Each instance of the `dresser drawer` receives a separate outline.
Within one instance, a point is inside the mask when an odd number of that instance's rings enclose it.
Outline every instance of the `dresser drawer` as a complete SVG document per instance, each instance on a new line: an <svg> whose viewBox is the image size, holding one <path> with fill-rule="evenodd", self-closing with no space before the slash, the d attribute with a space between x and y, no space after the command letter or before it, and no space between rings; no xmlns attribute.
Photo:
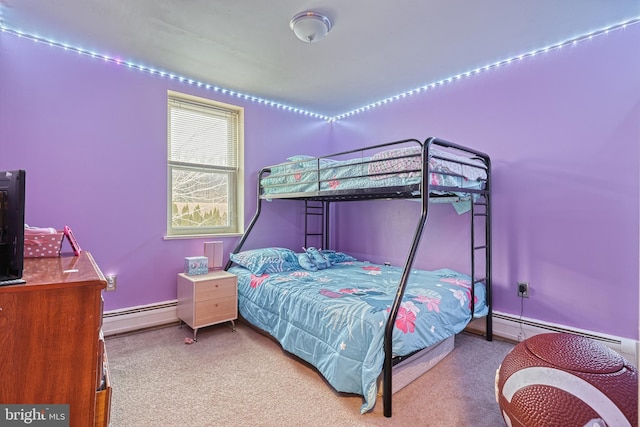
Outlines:
<svg viewBox="0 0 640 427"><path fill-rule="evenodd" d="M104 382L101 388L96 392L95 415L95 427L109 427L112 389L110 379L107 356L103 346L102 362L103 366L102 372L104 373Z"/></svg>

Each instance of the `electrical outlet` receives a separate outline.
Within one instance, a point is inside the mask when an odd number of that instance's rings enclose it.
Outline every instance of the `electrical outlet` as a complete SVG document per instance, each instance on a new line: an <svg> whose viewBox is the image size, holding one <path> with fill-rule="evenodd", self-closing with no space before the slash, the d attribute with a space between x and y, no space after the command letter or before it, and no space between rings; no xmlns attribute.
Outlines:
<svg viewBox="0 0 640 427"><path fill-rule="evenodd" d="M117 276L115 275L108 275L105 277L107 282L106 291L114 291L116 290L117 282Z"/></svg>
<svg viewBox="0 0 640 427"><path fill-rule="evenodd" d="M529 298L529 283L527 282L520 282L520 280L517 284L517 295L522 298Z"/></svg>

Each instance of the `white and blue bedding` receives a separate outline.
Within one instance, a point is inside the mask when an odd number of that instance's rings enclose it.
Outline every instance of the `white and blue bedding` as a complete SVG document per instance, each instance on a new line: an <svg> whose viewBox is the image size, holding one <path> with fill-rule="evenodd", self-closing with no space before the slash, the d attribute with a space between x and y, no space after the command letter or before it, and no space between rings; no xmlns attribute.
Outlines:
<svg viewBox="0 0 640 427"><path fill-rule="evenodd" d="M376 400L378 378L382 371L384 356L383 342L386 323L402 272L402 268L350 260L348 256L332 260L334 265L314 271L298 267L291 255L266 257L263 253L259 264L245 264L255 272L237 265L228 270L238 276L239 311L246 320L275 337L283 348L315 366L337 391L360 394L365 400L361 409L362 414L373 408ZM470 290L470 277L448 269L434 271L412 270L395 325L392 348L394 356L404 356L437 343L463 330L471 319ZM475 284L475 317L487 315L484 284ZM241 263L249 258L239 255L235 258ZM267 257L271 270L265 268L264 261Z"/></svg>
<svg viewBox="0 0 640 427"><path fill-rule="evenodd" d="M347 160L336 160L300 155L289 157L288 162L272 166L270 175L262 178L260 183L263 196L279 194L361 189L412 185L420 183L422 171L421 147L388 149L368 157L363 156ZM429 159L429 180L432 185L452 187L463 189L481 189L487 177L486 166L479 160L466 158L431 147L431 154L435 156ZM468 193L460 192L455 194L459 197L469 199Z"/></svg>

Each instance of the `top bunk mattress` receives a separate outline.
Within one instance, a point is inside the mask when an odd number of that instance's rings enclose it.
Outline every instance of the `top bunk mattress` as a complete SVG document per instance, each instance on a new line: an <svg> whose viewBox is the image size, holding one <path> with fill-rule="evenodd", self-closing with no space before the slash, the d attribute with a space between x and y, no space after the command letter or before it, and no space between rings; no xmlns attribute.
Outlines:
<svg viewBox="0 0 640 427"><path fill-rule="evenodd" d="M260 179L260 196L265 199L296 195L303 197L310 194L319 195L328 195L332 193L345 194L371 189L374 193L379 189L391 188L398 192L409 193L419 198L423 171L428 174L428 183L431 195L440 196L454 196L458 199L467 199L484 188L488 175L488 164L484 160L473 155L464 156L446 149L430 145L428 152L428 157L423 167L422 153L423 145L417 141L410 146L405 141L386 145L384 150L375 152L369 148L329 157L315 157L304 155L290 156L287 162L272 166L268 175ZM354 158L343 158L348 154Z"/></svg>

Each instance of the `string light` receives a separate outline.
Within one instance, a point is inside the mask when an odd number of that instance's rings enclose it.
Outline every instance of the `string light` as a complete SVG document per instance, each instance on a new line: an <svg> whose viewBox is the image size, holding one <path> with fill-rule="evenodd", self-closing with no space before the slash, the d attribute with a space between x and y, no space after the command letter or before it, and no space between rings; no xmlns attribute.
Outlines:
<svg viewBox="0 0 640 427"><path fill-rule="evenodd" d="M36 43L43 43L53 47L60 48L66 51L75 53L95 59L114 64L172 80L176 80L182 83L196 86L224 94L233 97L248 100L280 109L291 111L311 117L327 121L331 121L331 117L329 116L290 106L274 101L261 98L208 84L185 77L166 72L160 71L153 68L115 58L66 44L43 38L37 35L27 34L22 32L0 24L0 32L30 40Z"/></svg>
<svg viewBox="0 0 640 427"><path fill-rule="evenodd" d="M41 43L75 53L133 69L153 75L200 87L216 92L280 109L331 122L337 121L387 104L394 101L403 100L408 96L428 91L437 87L447 84L507 65L569 46L575 46L582 41L589 41L598 36L607 35L616 30L625 29L631 25L640 23L639 17L560 42L556 44L531 51L451 76L371 103L335 116L330 116L283 104L279 102L258 97L215 86L174 74L157 70L152 68L93 52L84 49L41 37L37 35L24 33L3 25L0 20L0 32L27 39L37 43Z"/></svg>
<svg viewBox="0 0 640 427"><path fill-rule="evenodd" d="M400 99L412 93L429 90L467 77L473 76L482 72L494 69L556 50L560 49L566 46L575 46L580 42L593 40L594 37L606 35L615 30L625 29L631 25L640 23L640 17L617 24L580 36L572 38L556 44L528 52L506 59L502 60L477 68L427 84L403 93L386 98L383 102L385 103ZM337 121L369 110L373 107L379 106L380 102L378 101L352 110L342 114L331 117L330 121Z"/></svg>

